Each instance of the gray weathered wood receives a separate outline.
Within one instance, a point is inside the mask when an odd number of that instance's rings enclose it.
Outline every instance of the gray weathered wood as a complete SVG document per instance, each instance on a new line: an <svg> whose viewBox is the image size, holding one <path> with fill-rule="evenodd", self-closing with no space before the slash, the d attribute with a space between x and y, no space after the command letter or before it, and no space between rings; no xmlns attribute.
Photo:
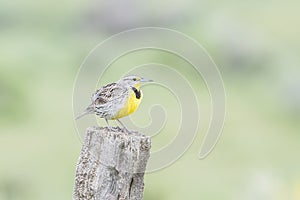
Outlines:
<svg viewBox="0 0 300 200"><path fill-rule="evenodd" d="M129 134L118 128L110 128L112 129L97 127L89 127L87 131L84 142L78 162L76 172L73 196L73 200L86 200L90 199L95 200L141 200L143 196L144 184L144 174L147 162L150 155L151 142L149 137L136 132Z"/></svg>

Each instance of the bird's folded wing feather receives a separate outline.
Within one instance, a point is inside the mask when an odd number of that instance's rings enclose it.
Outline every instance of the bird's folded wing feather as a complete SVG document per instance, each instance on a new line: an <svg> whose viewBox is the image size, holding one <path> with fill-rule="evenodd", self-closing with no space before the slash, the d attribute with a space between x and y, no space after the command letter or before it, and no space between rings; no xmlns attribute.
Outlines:
<svg viewBox="0 0 300 200"><path fill-rule="evenodd" d="M123 98L126 93L126 88L116 83L113 83L106 85L97 90L92 96L92 99L91 97L92 102L98 105L104 104L119 98Z"/></svg>

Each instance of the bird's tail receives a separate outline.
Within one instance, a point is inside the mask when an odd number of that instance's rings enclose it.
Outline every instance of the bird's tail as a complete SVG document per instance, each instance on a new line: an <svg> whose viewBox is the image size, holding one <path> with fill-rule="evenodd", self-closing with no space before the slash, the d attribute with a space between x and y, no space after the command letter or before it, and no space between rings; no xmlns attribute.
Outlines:
<svg viewBox="0 0 300 200"><path fill-rule="evenodd" d="M94 110L93 105L92 104L88 106L80 115L75 118L75 120L77 120L88 114L92 114Z"/></svg>

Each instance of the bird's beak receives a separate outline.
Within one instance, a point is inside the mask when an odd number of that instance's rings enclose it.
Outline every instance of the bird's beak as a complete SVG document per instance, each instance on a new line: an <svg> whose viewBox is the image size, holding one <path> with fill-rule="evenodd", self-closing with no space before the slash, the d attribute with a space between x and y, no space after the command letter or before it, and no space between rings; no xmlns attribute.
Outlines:
<svg viewBox="0 0 300 200"><path fill-rule="evenodd" d="M142 78L141 77L140 82L153 82L153 80L148 79L144 78Z"/></svg>

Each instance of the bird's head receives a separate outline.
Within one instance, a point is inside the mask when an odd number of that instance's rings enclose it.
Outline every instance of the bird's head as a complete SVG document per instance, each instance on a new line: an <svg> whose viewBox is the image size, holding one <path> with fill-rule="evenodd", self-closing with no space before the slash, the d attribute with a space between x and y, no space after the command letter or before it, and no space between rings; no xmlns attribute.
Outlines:
<svg viewBox="0 0 300 200"><path fill-rule="evenodd" d="M141 85L141 83L148 82L153 82L153 81L139 76L133 75L128 75L130 76L126 76L122 78L119 82L119 83L124 84L131 87L135 87L135 88L139 89L139 88Z"/></svg>

